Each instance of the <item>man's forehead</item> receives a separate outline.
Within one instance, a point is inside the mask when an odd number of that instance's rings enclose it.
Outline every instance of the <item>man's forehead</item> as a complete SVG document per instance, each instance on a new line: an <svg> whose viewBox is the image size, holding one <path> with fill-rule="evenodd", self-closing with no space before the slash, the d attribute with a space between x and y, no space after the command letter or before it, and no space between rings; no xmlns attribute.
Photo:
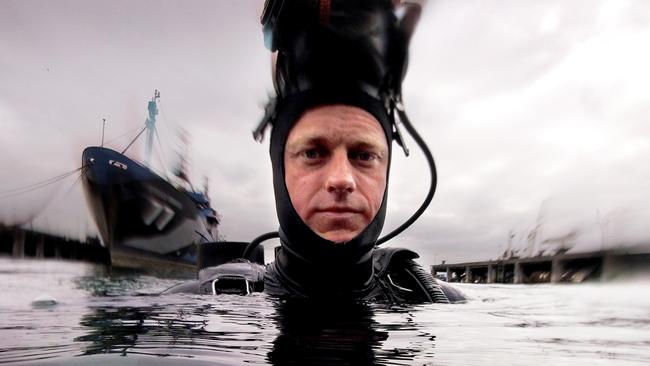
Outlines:
<svg viewBox="0 0 650 366"><path fill-rule="evenodd" d="M378 120L370 113L358 107L343 105L329 105L312 108L306 111L291 129L289 136L289 140L299 140L302 142L324 140L332 138L358 140L359 143L374 144L386 144L384 132Z"/></svg>
<svg viewBox="0 0 650 366"><path fill-rule="evenodd" d="M299 120L308 119L351 120L365 120L372 121L380 127L379 121L369 112L362 108L353 105L341 104L329 104L327 105L321 105L310 108L305 111Z"/></svg>

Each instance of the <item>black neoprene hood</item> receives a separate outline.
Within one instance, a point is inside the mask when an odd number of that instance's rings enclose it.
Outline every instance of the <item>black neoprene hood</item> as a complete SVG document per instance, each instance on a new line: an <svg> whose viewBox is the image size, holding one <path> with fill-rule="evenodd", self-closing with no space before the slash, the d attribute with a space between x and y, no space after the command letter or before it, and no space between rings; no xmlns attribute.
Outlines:
<svg viewBox="0 0 650 366"><path fill-rule="evenodd" d="M306 280L310 283L316 282L321 289L328 284L341 283L333 279L340 277L345 282L354 282L354 277L363 282L369 282L372 274L371 263L371 254L383 227L386 211L388 176L390 168L391 145L392 137L390 120L382 105L376 100L359 91L342 91L334 95L311 91L293 95L285 99L283 104L278 107L278 115L271 134L270 153L273 170L273 180L277 214L279 219L282 248L276 266L279 272L288 278L295 278L295 273L301 273L299 282ZM299 216L292 204L286 185L284 163L284 154L287 138L293 126L308 109L318 106L340 104L358 107L367 111L379 121L388 143L388 163L385 189L380 207L374 218L362 232L350 241L345 243L334 243L321 237L308 227ZM327 270L327 278L321 278L324 267L336 266L336 271ZM356 283L355 287L364 287L362 283Z"/></svg>

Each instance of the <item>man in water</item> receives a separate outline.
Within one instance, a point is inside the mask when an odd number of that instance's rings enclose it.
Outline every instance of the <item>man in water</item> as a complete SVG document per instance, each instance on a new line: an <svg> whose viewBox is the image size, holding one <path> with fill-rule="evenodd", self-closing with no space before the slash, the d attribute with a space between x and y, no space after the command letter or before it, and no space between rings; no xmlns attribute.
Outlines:
<svg viewBox="0 0 650 366"><path fill-rule="evenodd" d="M376 299L421 302L444 302L462 300L461 294L436 281L413 260L418 255L410 250L376 247L386 214L387 192L393 139L402 144L395 120L395 108L401 94L401 83L406 67L408 43L421 9L420 5L412 3L395 6L393 0L319 1L316 8L309 2L268 0L262 19L267 47L276 53L274 72L275 98L267 108L265 120L255 132L258 139L268 123L272 125L270 148L281 245L266 273L264 284L266 292L282 297Z"/></svg>
<svg viewBox="0 0 650 366"><path fill-rule="evenodd" d="M267 46L276 53L274 77L276 96L267 106L265 118L255 132L256 139L261 139L267 126L271 124L270 154L281 245L277 251L275 261L267 266L263 281L264 292L283 298L378 300L401 302L449 302L463 300L462 294L435 279L412 260L419 256L410 250L377 247L386 214L387 195L393 139L403 145L395 120L396 105L401 104L401 81L406 69L408 41L420 11L419 5L412 3L398 10L391 0L320 0L316 8L313 1L267 0L262 19ZM209 293L210 278L220 272L203 270L206 280L194 287ZM211 292L217 292L214 279Z"/></svg>

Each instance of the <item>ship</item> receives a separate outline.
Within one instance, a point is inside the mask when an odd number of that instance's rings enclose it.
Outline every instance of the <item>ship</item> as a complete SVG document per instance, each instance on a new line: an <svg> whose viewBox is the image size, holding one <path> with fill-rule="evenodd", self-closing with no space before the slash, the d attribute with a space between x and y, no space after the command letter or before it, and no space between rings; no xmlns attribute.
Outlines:
<svg viewBox="0 0 650 366"><path fill-rule="evenodd" d="M195 190L189 181L183 158L175 173L176 182L162 177L150 168L154 138L157 134L156 123L160 93L156 90L147 105L148 115L144 127L125 149L121 152L102 146L93 146L87 147L82 154L83 173L82 184L88 208L95 223L102 243L108 249L111 266L144 269L183 268L194 271L198 258L198 245L216 241L218 234L219 216L211 206L206 181L203 191ZM125 155L126 150L146 131L145 162L140 162Z"/></svg>

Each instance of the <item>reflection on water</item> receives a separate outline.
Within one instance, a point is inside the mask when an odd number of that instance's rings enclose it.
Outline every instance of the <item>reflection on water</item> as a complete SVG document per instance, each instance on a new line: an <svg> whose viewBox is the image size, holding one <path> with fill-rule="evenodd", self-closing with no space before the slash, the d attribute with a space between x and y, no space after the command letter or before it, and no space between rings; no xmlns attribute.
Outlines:
<svg viewBox="0 0 650 366"><path fill-rule="evenodd" d="M268 347L268 337L274 333L275 328L271 319L272 307L261 295L247 298L247 303L242 305L240 296L226 296L218 303L211 303L199 296L142 296L136 301L144 304L136 306L122 305L111 303L91 307L91 312L81 317L79 324L84 327L84 334L73 339L83 346L83 355L108 354L125 355L142 355L162 357L178 357L182 359L202 359L237 364L244 360L264 362L265 354L262 350ZM129 300L132 304L135 299L120 298L122 302Z"/></svg>
<svg viewBox="0 0 650 366"><path fill-rule="evenodd" d="M291 302L275 301L262 294L247 296L224 295L217 297L190 295L156 295L177 281L129 273L108 275L102 268L79 263L36 261L16 261L0 258L0 288L5 296L0 297L0 363L97 364L243 364L426 364L501 365L542 364L589 365L596 364L633 365L650 363L650 286L647 282L611 285L598 284L571 286L464 285L463 289L473 299L466 304L408 306L398 307L379 304Z"/></svg>
<svg viewBox="0 0 650 366"><path fill-rule="evenodd" d="M320 363L325 364L358 365L372 364L376 362L375 350L379 348L381 343L388 338L388 332L378 331L373 312L368 305L357 303L331 304L321 304L304 301L281 302L277 307L277 313L275 317L278 323L279 333L273 344L273 349L269 355L269 361L278 364L296 364L303 365Z"/></svg>
<svg viewBox="0 0 650 366"><path fill-rule="evenodd" d="M380 359L406 362L413 361L416 355L426 351L430 357L435 337L427 334L416 347L393 347L389 349L382 349L383 342L389 338L389 332L412 331L417 327L404 324L380 324L376 322L372 307L363 303L319 304L304 302L282 302L272 301L263 295L249 297L231 296L218 304L207 304L204 298L198 297L192 302L175 302L183 298L169 299L173 304L134 307L130 306L110 306L93 308L91 313L81 317L80 323L86 330L84 335L76 337L73 342L83 343L83 355L107 354L128 355L141 355L212 360L219 359L223 362L237 364L243 361L279 364L330 364L345 365L376 364ZM405 309L392 309L405 314Z"/></svg>

